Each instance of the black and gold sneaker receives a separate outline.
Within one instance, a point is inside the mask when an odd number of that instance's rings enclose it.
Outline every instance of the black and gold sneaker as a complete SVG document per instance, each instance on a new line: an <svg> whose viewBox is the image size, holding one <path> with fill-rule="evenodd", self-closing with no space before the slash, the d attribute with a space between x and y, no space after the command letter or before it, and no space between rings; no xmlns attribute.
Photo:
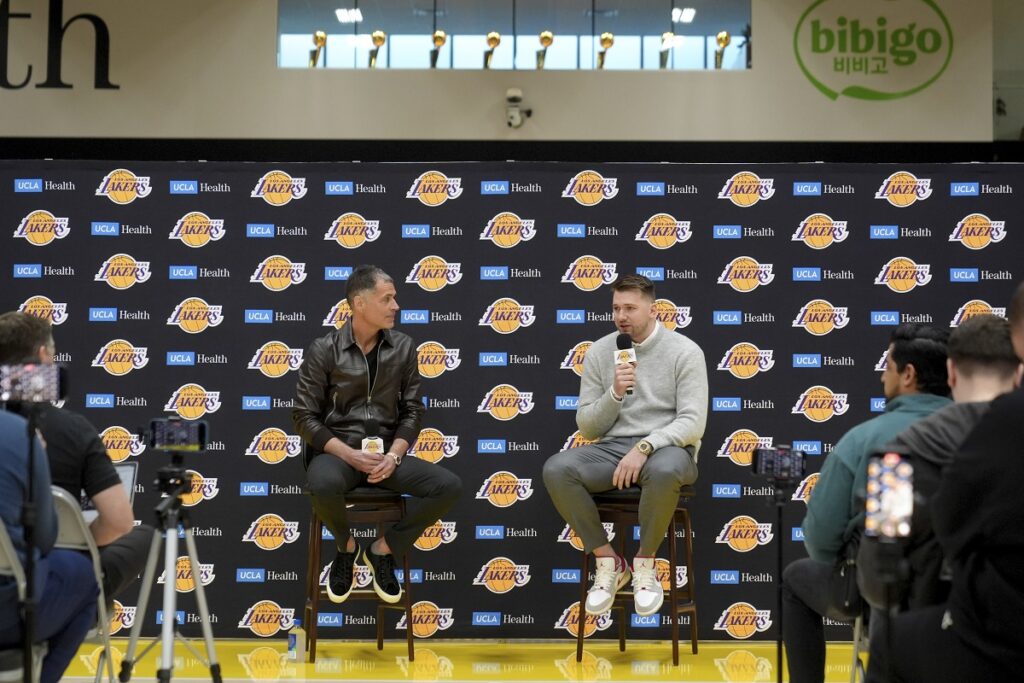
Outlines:
<svg viewBox="0 0 1024 683"><path fill-rule="evenodd" d="M393 604L399 602L402 597L402 588L395 574L395 562L393 554L377 555L368 547L361 555L360 564L368 568L373 578L372 584L375 592L384 602Z"/></svg>
<svg viewBox="0 0 1024 683"><path fill-rule="evenodd" d="M327 582L327 594L332 603L342 603L348 598L355 585L355 568L361 549L358 544L353 552L338 552L329 572Z"/></svg>

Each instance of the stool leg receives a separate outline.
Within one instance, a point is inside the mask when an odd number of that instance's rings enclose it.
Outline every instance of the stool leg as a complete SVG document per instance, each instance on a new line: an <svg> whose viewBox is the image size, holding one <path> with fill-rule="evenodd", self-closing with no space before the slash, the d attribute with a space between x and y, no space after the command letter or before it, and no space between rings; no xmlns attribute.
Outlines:
<svg viewBox="0 0 1024 683"><path fill-rule="evenodd" d="M619 555L625 560L626 553L625 548L626 535L624 529L629 527L623 522L617 520L614 526L619 539ZM626 648L625 635L625 626L627 610L623 605L619 622L618 634L619 636L619 651L624 652Z"/></svg>
<svg viewBox="0 0 1024 683"><path fill-rule="evenodd" d="M407 632L406 636L407 640L408 658L411 663L415 658L414 643L414 635L412 625L412 606L410 585L410 571L409 558L410 550L405 553L403 560L403 582L405 607L407 623Z"/></svg>
<svg viewBox="0 0 1024 683"><path fill-rule="evenodd" d="M676 532L676 521L674 513L669 524L669 541L668 545L669 557L669 597L671 621L671 634L672 644L673 666L679 666L679 622L680 616L678 607L676 559L677 555Z"/></svg>
<svg viewBox="0 0 1024 683"><path fill-rule="evenodd" d="M581 662L583 657L583 646L586 621L586 610L587 584L589 569L589 554L584 550L582 554L582 568L580 580L580 599L578 611L577 642L576 662Z"/></svg>
<svg viewBox="0 0 1024 683"><path fill-rule="evenodd" d="M320 590L319 579L323 524L314 511L311 522L310 553L312 566L309 596L311 600L311 606L309 612L309 621L306 626L309 651L309 663L315 663L317 646L318 630L318 621Z"/></svg>
<svg viewBox="0 0 1024 683"><path fill-rule="evenodd" d="M682 512L686 537L684 544L686 554L687 580L687 598L692 606L690 627L691 635L691 646L692 654L698 654L698 627L697 610L695 594L695 582L696 578L693 559L692 532L690 516L688 510L684 508Z"/></svg>

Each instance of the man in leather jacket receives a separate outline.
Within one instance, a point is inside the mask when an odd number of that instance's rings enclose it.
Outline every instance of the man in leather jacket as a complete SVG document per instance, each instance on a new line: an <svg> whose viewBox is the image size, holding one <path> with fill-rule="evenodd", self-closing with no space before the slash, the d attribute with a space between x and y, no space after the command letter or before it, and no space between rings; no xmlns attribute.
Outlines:
<svg viewBox="0 0 1024 683"><path fill-rule="evenodd" d="M420 382L415 344L408 335L393 330L398 307L393 279L377 266L361 265L354 269L347 283L346 296L352 312L351 322L313 341L305 355L297 384L297 402L292 414L295 427L309 447L305 465L315 511L334 535L338 553L329 573L327 592L332 602L343 603L353 588L356 563L366 566L373 577L373 588L381 599L392 604L401 600L402 589L394 574L395 556L403 556L427 527L434 523L456 502L462 490L460 477L437 465L404 455L417 438L424 409L419 396ZM366 548L360 547L350 533L346 517L346 492L361 485L372 485L421 499L420 504ZM374 428L375 422L384 445L382 453L363 450L362 441Z"/></svg>

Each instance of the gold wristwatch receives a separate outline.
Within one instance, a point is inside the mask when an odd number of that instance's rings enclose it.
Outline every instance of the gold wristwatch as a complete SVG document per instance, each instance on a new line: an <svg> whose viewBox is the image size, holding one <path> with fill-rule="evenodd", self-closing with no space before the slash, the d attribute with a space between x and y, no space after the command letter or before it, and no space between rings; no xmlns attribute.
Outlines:
<svg viewBox="0 0 1024 683"><path fill-rule="evenodd" d="M395 464L396 469L401 463L403 458L404 457L389 451L386 455L391 457Z"/></svg>
<svg viewBox="0 0 1024 683"><path fill-rule="evenodd" d="M636 445L637 450L641 452L645 456L649 456L653 453L654 449L653 445L645 439L641 439Z"/></svg>

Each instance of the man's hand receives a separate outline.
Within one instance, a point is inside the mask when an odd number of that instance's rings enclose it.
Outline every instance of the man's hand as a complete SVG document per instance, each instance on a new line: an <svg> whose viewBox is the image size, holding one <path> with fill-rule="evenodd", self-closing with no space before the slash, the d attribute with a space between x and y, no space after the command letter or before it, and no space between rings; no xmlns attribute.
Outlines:
<svg viewBox="0 0 1024 683"><path fill-rule="evenodd" d="M636 483L640 473L647 460L647 456L643 455L638 449L634 447L620 461L613 474L612 483L618 489L624 489L629 487Z"/></svg>
<svg viewBox="0 0 1024 683"><path fill-rule="evenodd" d="M635 367L631 364L616 364L615 371L615 376L612 389L616 395L622 397L626 395L626 390L635 386Z"/></svg>
<svg viewBox="0 0 1024 683"><path fill-rule="evenodd" d="M381 465L384 460L390 460L390 458L385 458L383 454L375 453L369 453L361 450L353 449L349 449L347 453L341 457L343 460L357 470L366 474L370 474Z"/></svg>
<svg viewBox="0 0 1024 683"><path fill-rule="evenodd" d="M369 474L367 481L371 484L376 484L388 478L395 471L396 467L395 461L389 456L385 455L380 462Z"/></svg>

